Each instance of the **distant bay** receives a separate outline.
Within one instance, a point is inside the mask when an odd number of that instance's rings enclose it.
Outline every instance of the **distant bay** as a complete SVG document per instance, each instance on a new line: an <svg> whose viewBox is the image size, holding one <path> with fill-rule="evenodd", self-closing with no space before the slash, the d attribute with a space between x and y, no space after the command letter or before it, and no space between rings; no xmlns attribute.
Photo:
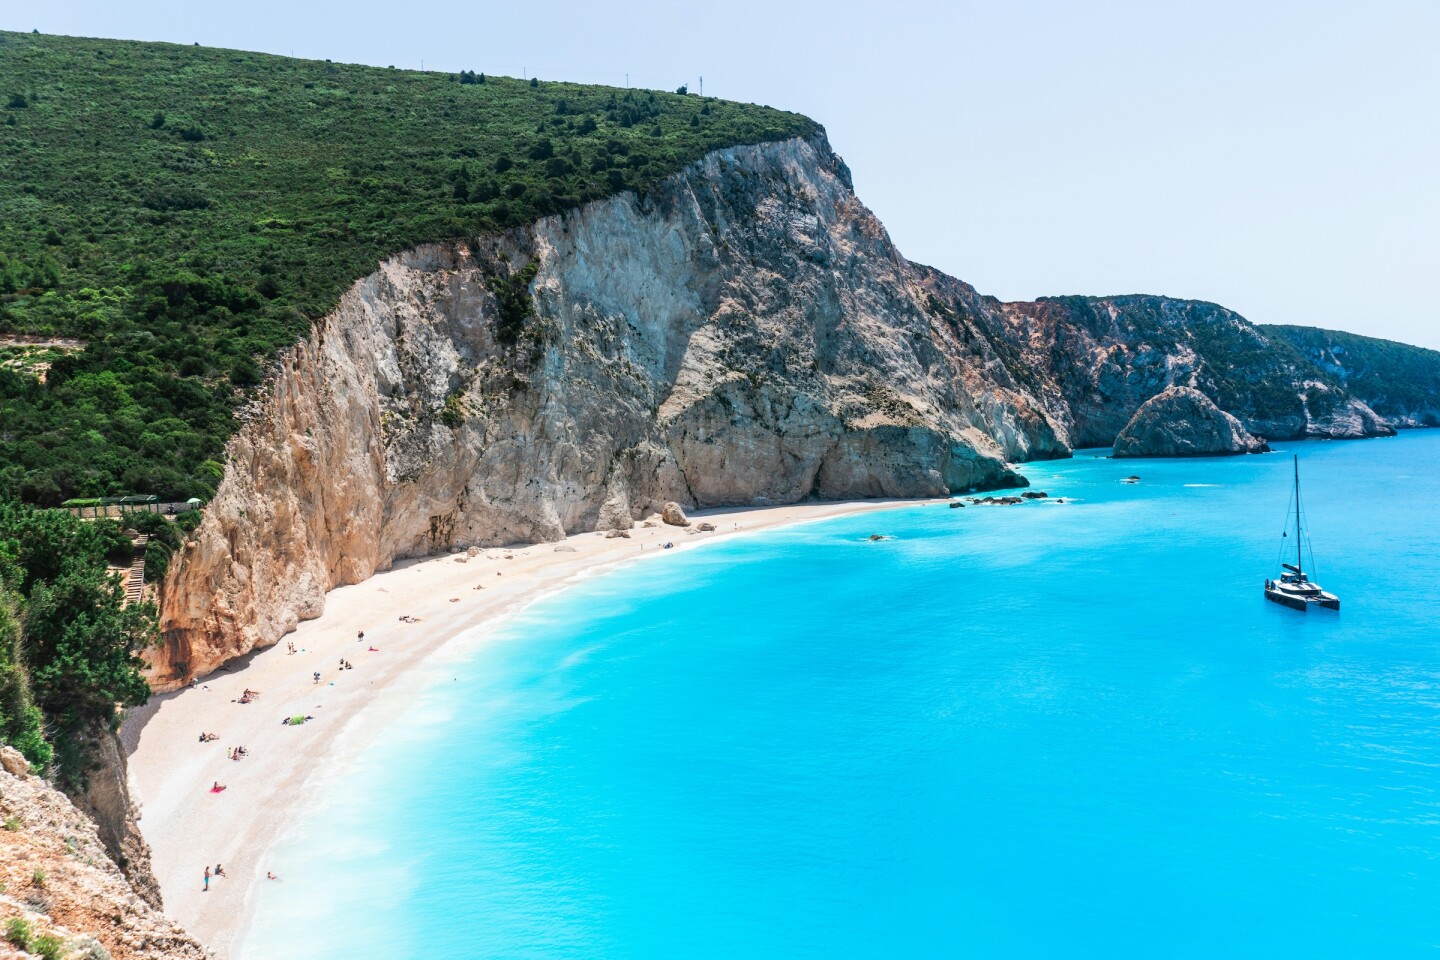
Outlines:
<svg viewBox="0 0 1440 960"><path fill-rule="evenodd" d="M424 956L502 957L1397 956L1440 948L1440 592L1440 431L1381 440L1279 444L1277 454L1219 459L1115 462L1093 454L1022 468L1049 500L1012 506L915 507L783 529L619 568L533 606L484 643L464 643L422 667L414 690L379 693L386 708L353 737L270 859L282 881L262 886L242 956L250 960ZM1300 454L1320 581L1343 598L1343 612L1299 614L1263 601L1260 584L1277 571L1293 451Z"/></svg>

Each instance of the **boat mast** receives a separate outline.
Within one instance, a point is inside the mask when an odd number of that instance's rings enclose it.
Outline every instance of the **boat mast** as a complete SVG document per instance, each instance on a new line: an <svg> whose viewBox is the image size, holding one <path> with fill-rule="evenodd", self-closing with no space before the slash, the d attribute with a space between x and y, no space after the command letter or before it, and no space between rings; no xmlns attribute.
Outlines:
<svg viewBox="0 0 1440 960"><path fill-rule="evenodd" d="M1301 544L1300 492L1298 472L1298 455L1294 455L1295 510L1296 523L1297 573L1303 575L1303 564Z"/></svg>

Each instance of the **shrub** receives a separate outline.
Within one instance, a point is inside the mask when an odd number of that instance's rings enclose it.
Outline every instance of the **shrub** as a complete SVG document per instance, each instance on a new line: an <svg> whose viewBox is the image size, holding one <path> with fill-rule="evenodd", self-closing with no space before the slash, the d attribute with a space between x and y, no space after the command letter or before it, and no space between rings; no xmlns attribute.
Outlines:
<svg viewBox="0 0 1440 960"><path fill-rule="evenodd" d="M7 106L11 109L21 109L29 107L28 99L22 94L16 94L10 95Z"/></svg>
<svg viewBox="0 0 1440 960"><path fill-rule="evenodd" d="M33 933L31 923L23 918L16 917L5 921L5 936L7 941L20 950L29 952L32 943Z"/></svg>
<svg viewBox="0 0 1440 960"><path fill-rule="evenodd" d="M34 938L31 942L29 950L45 960L61 960L64 954L65 943L62 939L52 934L47 934Z"/></svg>

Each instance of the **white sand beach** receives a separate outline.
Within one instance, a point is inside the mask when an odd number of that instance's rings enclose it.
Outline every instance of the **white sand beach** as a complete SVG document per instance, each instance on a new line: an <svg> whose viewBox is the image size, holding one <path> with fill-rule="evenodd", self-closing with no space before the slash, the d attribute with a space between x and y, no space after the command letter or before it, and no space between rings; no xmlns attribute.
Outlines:
<svg viewBox="0 0 1440 960"><path fill-rule="evenodd" d="M678 551L717 540L791 524L926 502L889 500L713 510L692 515L717 527L713 533L691 533L673 526L635 527L628 539L587 532L557 543L488 549L462 563L453 554L403 563L360 584L338 588L328 595L323 617L303 624L273 647L255 652L203 679L196 687L160 696L128 715L122 734L129 752L130 779L168 914L224 959L249 911L254 885L267 882L265 856L287 819L307 802L307 784L326 759L344 746L336 741L356 717L418 664L460 632L509 616L540 596L600 568L643 558L658 564ZM203 887L203 871L223 863L226 874ZM315 717L300 730L282 725L294 714ZM244 746L249 754L237 762L226 757L233 747ZM246 689L260 692L251 703L237 703ZM201 732L217 733L219 740L200 743ZM353 669L339 669L341 659L351 661ZM210 792L216 781L226 789Z"/></svg>

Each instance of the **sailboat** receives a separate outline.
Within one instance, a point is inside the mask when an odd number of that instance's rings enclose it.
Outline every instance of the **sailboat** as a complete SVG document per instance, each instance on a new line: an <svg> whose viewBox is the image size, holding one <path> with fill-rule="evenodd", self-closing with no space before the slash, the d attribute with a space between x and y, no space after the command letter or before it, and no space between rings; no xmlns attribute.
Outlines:
<svg viewBox="0 0 1440 960"><path fill-rule="evenodd" d="M1281 563L1283 571L1279 579L1265 580L1264 593L1266 599L1303 612L1314 603L1325 609L1339 610L1340 602L1338 597L1323 590L1319 584L1310 579L1303 569L1302 545L1301 510L1298 464L1298 455L1294 455L1294 487L1296 564Z"/></svg>

